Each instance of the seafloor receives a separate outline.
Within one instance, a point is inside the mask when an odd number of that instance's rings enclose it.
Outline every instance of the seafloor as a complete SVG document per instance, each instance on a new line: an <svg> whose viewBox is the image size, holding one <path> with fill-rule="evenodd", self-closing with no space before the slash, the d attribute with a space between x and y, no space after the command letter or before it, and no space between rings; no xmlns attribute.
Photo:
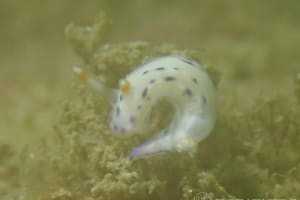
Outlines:
<svg viewBox="0 0 300 200"><path fill-rule="evenodd" d="M175 0L143 0L121 1L111 0L73 1L1 0L0 5L0 93L0 199L32 200L39 199L65 200L186 199L296 199L300 199L300 55L300 2L291 0L284 1L194 0L187 1ZM102 97L94 93L73 77L69 67L75 64L86 66L108 85L115 87L118 80L141 63L155 56L174 54L190 56L206 66L217 86L218 106L218 116L216 128L207 139L199 144L195 155L173 153L134 161L130 161L127 156L131 149L156 134L146 130L146 136L119 137L111 133L106 123L109 107ZM172 108L164 101L153 110L152 123L157 129L171 121Z"/></svg>

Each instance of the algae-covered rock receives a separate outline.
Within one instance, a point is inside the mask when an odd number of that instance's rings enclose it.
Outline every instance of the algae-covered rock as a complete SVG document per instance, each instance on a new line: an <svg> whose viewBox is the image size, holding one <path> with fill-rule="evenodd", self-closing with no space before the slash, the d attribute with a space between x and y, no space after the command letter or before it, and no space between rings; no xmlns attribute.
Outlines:
<svg viewBox="0 0 300 200"><path fill-rule="evenodd" d="M228 106L230 97L225 94L221 95L223 104L218 107L218 121L215 129L208 139L199 144L196 154L192 156L175 153L133 161L128 159L128 152L139 143L152 135L125 137L119 137L111 133L106 123L109 109L108 103L101 97L93 93L74 79L72 93L61 106L61 112L54 127L54 141L41 141L40 147L24 151L24 161L20 194L20 199L53 199L57 200L72 199L84 200L129 199L203 199L226 198L295 198L300 197L299 146L300 119L299 105L290 100L286 96L264 97L260 98L250 106ZM170 54L185 55L193 58L201 62L201 56L197 51L189 50L179 50L173 45L167 44L155 45L142 41L125 42L116 44L101 44L105 21L105 17L99 17L94 25L83 27L75 25L69 25L66 32L67 37L82 60L82 65L86 66L104 82L112 87L116 87L118 80L136 67L152 57ZM163 106L154 111L153 122L157 126L162 119L158 111L162 109L171 110ZM219 82L219 77L213 68L209 68L212 78Z"/></svg>
<svg viewBox="0 0 300 200"><path fill-rule="evenodd" d="M18 176L20 171L20 167L17 165L16 158L13 157L15 153L9 144L5 144L1 142L0 143L0 197L7 198L11 197L15 197L15 193L17 188L19 187ZM11 188L15 188L16 189L11 189Z"/></svg>

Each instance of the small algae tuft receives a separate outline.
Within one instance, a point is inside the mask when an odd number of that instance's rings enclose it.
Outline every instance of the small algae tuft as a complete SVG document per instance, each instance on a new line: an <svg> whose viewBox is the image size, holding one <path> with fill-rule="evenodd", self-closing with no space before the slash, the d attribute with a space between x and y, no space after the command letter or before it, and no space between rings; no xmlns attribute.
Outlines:
<svg viewBox="0 0 300 200"><path fill-rule="evenodd" d="M83 26L78 26L73 23L68 24L65 29L65 33L67 40L72 44L73 48L77 55L81 57L85 62L89 62L90 59L96 49L100 43L103 35L104 34L105 26L107 23L106 17L105 17L104 13L99 13L95 18L95 22L93 25L82 27Z"/></svg>

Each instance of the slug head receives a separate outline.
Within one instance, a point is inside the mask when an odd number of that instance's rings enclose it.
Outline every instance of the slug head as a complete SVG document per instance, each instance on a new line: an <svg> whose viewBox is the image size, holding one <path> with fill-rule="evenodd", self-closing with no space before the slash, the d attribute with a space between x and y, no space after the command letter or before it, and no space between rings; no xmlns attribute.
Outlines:
<svg viewBox="0 0 300 200"><path fill-rule="evenodd" d="M119 80L119 88L117 96L117 100L116 100L109 118L109 125L112 131L119 134L124 134L139 133L144 132L147 127L147 123L146 116L148 110L146 105L142 103L139 93L138 87L134 87L130 81L126 79Z"/></svg>

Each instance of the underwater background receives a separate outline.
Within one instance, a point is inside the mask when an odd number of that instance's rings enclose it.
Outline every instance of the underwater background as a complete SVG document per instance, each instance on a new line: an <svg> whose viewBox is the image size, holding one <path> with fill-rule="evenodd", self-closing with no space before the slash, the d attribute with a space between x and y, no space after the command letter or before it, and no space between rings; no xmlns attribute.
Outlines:
<svg viewBox="0 0 300 200"><path fill-rule="evenodd" d="M35 199L73 200L132 199L275 199L300 199L300 11L300 2L295 0L251 1L227 0L191 0L187 1L173 0L138 0L124 1L110 0L73 1L0 0L0 93L0 199L30 200ZM87 66L107 84L115 87L118 80L143 62L152 57L167 54L187 55L206 65L217 85L218 105L218 117L215 129L206 140L200 142L195 155L173 153L134 161L130 161L127 156L131 149L154 135L155 133L127 138L121 138L111 133L106 123L109 107L102 98L94 94L78 81L71 72L70 67L75 64ZM154 110L153 124L159 127L168 123L172 113L167 104ZM159 111L163 109L171 113L163 120Z"/></svg>

